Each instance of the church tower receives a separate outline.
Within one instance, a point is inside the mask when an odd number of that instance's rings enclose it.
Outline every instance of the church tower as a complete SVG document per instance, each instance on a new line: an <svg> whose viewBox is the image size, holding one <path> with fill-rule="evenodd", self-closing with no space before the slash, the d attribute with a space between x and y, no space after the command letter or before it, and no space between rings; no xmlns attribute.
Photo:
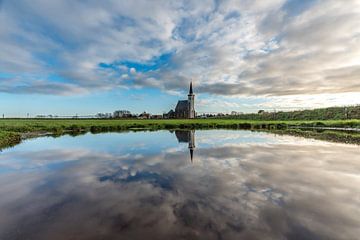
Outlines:
<svg viewBox="0 0 360 240"><path fill-rule="evenodd" d="M188 130L188 135L189 141L188 146L190 153L190 159L192 164L193 162L193 158L195 146L195 130L190 130L189 132Z"/></svg>
<svg viewBox="0 0 360 240"><path fill-rule="evenodd" d="M190 86L188 97L188 105L189 103L188 110L188 118L195 118L195 116L194 101L195 95L193 94L192 83L191 81Z"/></svg>

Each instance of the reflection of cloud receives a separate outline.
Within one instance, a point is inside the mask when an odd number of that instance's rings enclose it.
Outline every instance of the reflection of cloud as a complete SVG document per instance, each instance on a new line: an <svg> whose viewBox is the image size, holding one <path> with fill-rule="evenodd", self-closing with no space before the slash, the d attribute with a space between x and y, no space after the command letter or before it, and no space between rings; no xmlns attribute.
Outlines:
<svg viewBox="0 0 360 240"><path fill-rule="evenodd" d="M264 132L256 132L248 130L235 131L223 130L210 130L212 131L204 130L197 130L196 144L204 148L207 147L213 147L213 145L220 146L238 146L241 144L248 144L255 145L253 144L262 145L275 145L284 144L288 145L290 144L313 145L311 146L317 145L332 144L329 143L312 139L297 137L295 142L293 136L277 135L272 133ZM216 135L216 138L213 136Z"/></svg>
<svg viewBox="0 0 360 240"><path fill-rule="evenodd" d="M20 239L25 237L36 239L63 239L67 236L72 236L77 239L109 238L140 239L150 236L154 239L217 239L219 235L224 239L239 239L243 238L268 239L294 238L311 239L317 238L354 239L359 235L359 198L353 197L358 195L360 165L356 158L359 154L359 147L350 145L326 144L306 145L299 141L298 144L239 144L214 146L206 148L196 148L196 165L189 164L187 152L165 151L160 150L146 155L126 153L122 155L109 154L101 155L95 149L82 151L45 150L29 154L23 153L14 158L15 153L6 153L1 156L1 161L13 159L26 159L26 164L35 165L40 163L46 165L55 160L59 165L56 169L15 172L0 175L0 195L5 197L0 199L0 239ZM215 142L218 135L207 136Z"/></svg>
<svg viewBox="0 0 360 240"><path fill-rule="evenodd" d="M62 163L72 161L76 161L80 159L88 156L92 153L94 157L100 157L105 160L108 156L102 152L102 154L98 153L94 154L90 150L84 149L60 149L62 150L44 151L37 151L17 152L9 153L5 155L0 156L0 167L8 167L14 169L28 169L46 166L48 165Z"/></svg>

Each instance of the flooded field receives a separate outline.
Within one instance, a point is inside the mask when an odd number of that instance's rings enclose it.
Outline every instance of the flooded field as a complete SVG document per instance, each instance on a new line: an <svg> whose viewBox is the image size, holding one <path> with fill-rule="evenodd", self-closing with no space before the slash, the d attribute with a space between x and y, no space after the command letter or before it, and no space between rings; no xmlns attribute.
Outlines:
<svg viewBox="0 0 360 240"><path fill-rule="evenodd" d="M78 136L45 137L28 140L19 145L0 151L0 240L22 239L60 239L353 239L358 239L360 232L360 147L356 145L332 143L304 138L238 130L219 130L193 131L165 131L89 134Z"/></svg>

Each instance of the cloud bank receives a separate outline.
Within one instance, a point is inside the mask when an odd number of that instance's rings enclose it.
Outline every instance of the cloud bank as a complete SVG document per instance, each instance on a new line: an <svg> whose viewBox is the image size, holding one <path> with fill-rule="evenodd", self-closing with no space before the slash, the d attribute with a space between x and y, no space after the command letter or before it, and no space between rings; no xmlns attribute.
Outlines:
<svg viewBox="0 0 360 240"><path fill-rule="evenodd" d="M131 1L53 1L37 0L16 2L3 0L0 10L0 91L10 93L33 93L66 95L113 89L119 87L152 87L167 91L182 91L191 79L196 83L197 92L228 96L282 96L307 94L360 92L360 3L356 0L350 0L345 3L334 0L291 0L255 1L246 0L230 1L147 1L143 0Z"/></svg>

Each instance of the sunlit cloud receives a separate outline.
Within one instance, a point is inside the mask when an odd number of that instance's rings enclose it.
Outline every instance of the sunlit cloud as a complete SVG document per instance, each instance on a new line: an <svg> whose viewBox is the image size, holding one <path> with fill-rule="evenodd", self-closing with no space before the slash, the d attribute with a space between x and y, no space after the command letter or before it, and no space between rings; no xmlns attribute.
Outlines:
<svg viewBox="0 0 360 240"><path fill-rule="evenodd" d="M185 90L190 80L194 81L197 93L206 94L208 99L220 96L240 99L237 104L241 107L240 100L248 97L266 98L274 107L278 106L272 98L283 96L291 102L300 98L312 100L311 96L320 95L312 101L306 101L305 107L325 106L328 98L323 93L338 97L334 104L354 104L359 102L349 101L360 89L360 3L356 0L348 0L345 4L335 0L293 0L253 1L244 0L232 1L144 1L108 1L104 4L93 1L53 1L37 0L16 2L3 0L0 14L0 91L9 93L71 95L85 94L119 88L155 88L167 93L178 93ZM24 78L24 75L37 75L35 79ZM238 107L229 105L227 109ZM10 74L5 79L4 74Z"/></svg>

